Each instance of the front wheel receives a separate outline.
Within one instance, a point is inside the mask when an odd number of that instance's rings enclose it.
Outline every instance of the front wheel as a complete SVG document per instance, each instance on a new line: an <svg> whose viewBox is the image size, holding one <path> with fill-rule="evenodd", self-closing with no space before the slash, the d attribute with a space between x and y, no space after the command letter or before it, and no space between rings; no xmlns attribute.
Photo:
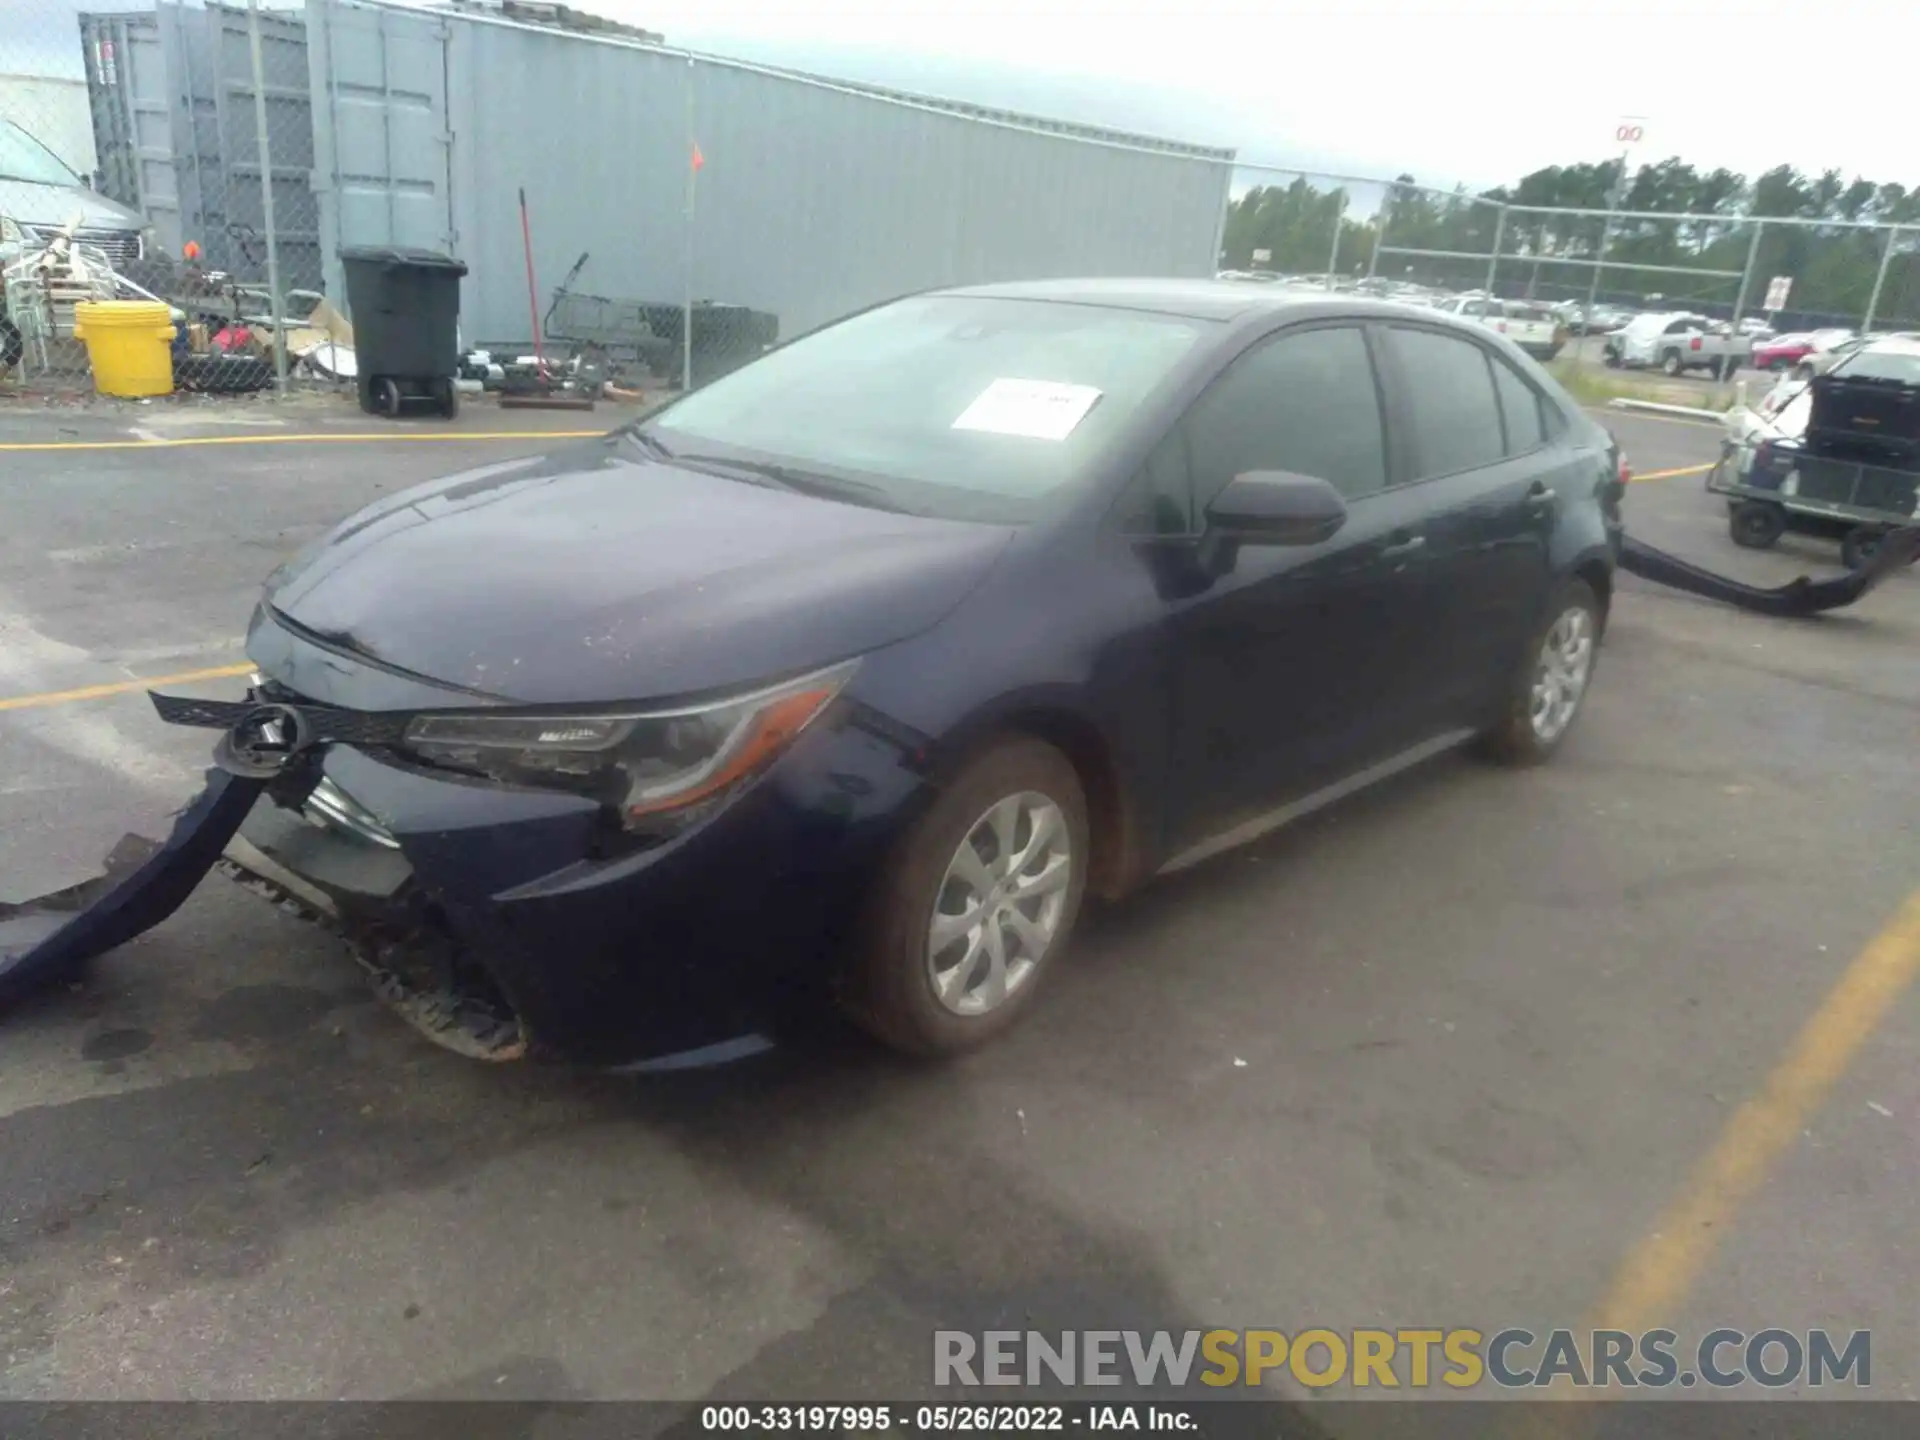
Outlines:
<svg viewBox="0 0 1920 1440"><path fill-rule="evenodd" d="M391 378L382 378L376 382L375 388L381 411L390 418L398 419L402 413L404 397L398 382Z"/></svg>
<svg viewBox="0 0 1920 1440"><path fill-rule="evenodd" d="M1743 500L1731 507L1729 523L1730 536L1736 545L1752 549L1769 549L1778 543L1786 528L1786 513L1780 505L1767 501Z"/></svg>
<svg viewBox="0 0 1920 1440"><path fill-rule="evenodd" d="M924 815L900 838L881 875L843 997L855 1019L887 1045L911 1055L932 1058L962 1053L984 1044L1011 1026L1032 1002L1039 983L1064 949L1077 916L1089 865L1089 831L1084 793L1074 768L1057 750L1035 739L1017 736L997 743L966 765Z"/></svg>
<svg viewBox="0 0 1920 1440"><path fill-rule="evenodd" d="M1684 367L1680 352L1676 350L1668 350L1663 356L1660 368L1664 374L1670 377L1678 377L1682 372Z"/></svg>
<svg viewBox="0 0 1920 1440"><path fill-rule="evenodd" d="M1510 764L1533 764L1546 760L1559 748L1580 710L1596 663L1603 618L1602 607L1591 585L1576 577L1567 581L1555 596L1512 681L1501 718L1482 737L1483 747L1495 758Z"/></svg>

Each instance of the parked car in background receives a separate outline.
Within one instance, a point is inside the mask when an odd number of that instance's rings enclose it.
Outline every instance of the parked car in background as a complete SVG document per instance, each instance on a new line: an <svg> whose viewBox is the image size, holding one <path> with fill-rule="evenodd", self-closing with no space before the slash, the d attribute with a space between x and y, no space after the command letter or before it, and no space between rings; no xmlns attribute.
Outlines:
<svg viewBox="0 0 1920 1440"><path fill-rule="evenodd" d="M0 119L0 246L21 248L45 243L69 229L80 243L101 251L117 269L144 256L151 234L142 215L94 192L86 181L31 135L11 121Z"/></svg>
<svg viewBox="0 0 1920 1440"><path fill-rule="evenodd" d="M322 535L269 579L247 643L261 677L231 721L195 700L180 723L214 725L249 747L257 719L333 728L300 792L257 802L227 856L254 884L344 928L401 1013L432 1014L442 1042L499 1059L542 1049L605 1064L709 1046L767 1027L797 995L833 996L886 1043L935 1056L986 1043L1026 1012L1067 949L1084 896L1111 896L1247 840L1356 787L1476 736L1493 755L1531 763L1560 748L1588 692L1611 597L1625 467L1611 435L1517 347L1481 326L1406 306L1214 281L1060 280L926 293L874 307L778 348L605 437L403 490Z"/></svg>
<svg viewBox="0 0 1920 1440"><path fill-rule="evenodd" d="M1557 356L1570 335L1562 319L1547 307L1526 302L1505 300L1477 292L1435 300L1432 309L1476 322L1508 338L1535 359L1549 360Z"/></svg>
<svg viewBox="0 0 1920 1440"><path fill-rule="evenodd" d="M1752 341L1735 333L1730 325L1692 312L1654 312L1638 316L1607 340L1604 352L1606 364L1618 368L1656 368L1673 377L1694 370L1707 370L1716 378L1724 378L1749 359Z"/></svg>
<svg viewBox="0 0 1920 1440"><path fill-rule="evenodd" d="M1749 337L1758 342L1772 337L1775 332L1770 322L1763 317L1753 316L1744 316L1736 322L1735 328L1738 333Z"/></svg>
<svg viewBox="0 0 1920 1440"><path fill-rule="evenodd" d="M30 134L12 121L0 119L0 269L65 233L101 253L118 270L145 256L149 235L145 220L136 212L94 193L82 178ZM21 327L8 312L4 292L0 289L0 373L20 362L23 350Z"/></svg>
<svg viewBox="0 0 1920 1440"><path fill-rule="evenodd" d="M1611 334L1627 326L1637 312L1610 305L1595 305L1590 314L1579 301L1567 301L1553 307L1574 335Z"/></svg>
<svg viewBox="0 0 1920 1440"><path fill-rule="evenodd" d="M1811 332L1793 332L1777 335L1754 346L1752 362L1756 368L1771 371L1793 370L1813 355L1824 352L1853 338L1855 332L1842 328L1829 328ZM1809 366L1805 372L1808 377L1814 372Z"/></svg>
<svg viewBox="0 0 1920 1440"><path fill-rule="evenodd" d="M1918 332L1880 332L1867 335L1854 335L1823 349L1816 349L1802 359L1793 371L1797 377L1805 379L1832 372L1864 349L1871 347L1878 348L1882 342L1891 340L1912 341Z"/></svg>

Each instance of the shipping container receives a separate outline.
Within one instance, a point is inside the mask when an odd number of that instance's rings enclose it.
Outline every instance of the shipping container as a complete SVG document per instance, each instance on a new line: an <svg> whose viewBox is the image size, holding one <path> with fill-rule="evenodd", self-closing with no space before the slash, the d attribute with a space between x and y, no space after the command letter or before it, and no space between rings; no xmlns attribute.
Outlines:
<svg viewBox="0 0 1920 1440"><path fill-rule="evenodd" d="M468 339L528 339L532 324L517 196L527 194L540 310L556 281L584 255L575 290L645 301L709 300L775 313L784 337L899 293L954 283L1078 274L1209 275L1214 272L1234 153L892 92L619 38L571 33L464 10L403 8L361 0L307 0L316 186L329 295L341 294L336 251L350 245L426 245L467 261L461 323Z"/></svg>
<svg viewBox="0 0 1920 1440"><path fill-rule="evenodd" d="M80 15L80 33L103 193L147 215L161 251L178 257L185 242L197 242L206 266L257 281L266 275L265 222L255 89L264 89L280 271L283 288L318 289L322 273L317 227L318 208L312 192L313 136L304 22L300 15L260 11L262 88L254 84L248 11L240 6L163 4L146 11Z"/></svg>

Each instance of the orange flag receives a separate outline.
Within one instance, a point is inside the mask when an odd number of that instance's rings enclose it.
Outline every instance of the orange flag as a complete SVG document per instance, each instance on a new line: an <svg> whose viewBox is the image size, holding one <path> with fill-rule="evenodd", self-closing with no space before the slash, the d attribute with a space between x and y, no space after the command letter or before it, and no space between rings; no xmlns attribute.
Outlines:
<svg viewBox="0 0 1920 1440"><path fill-rule="evenodd" d="M698 172L704 165L704 157L696 141L692 147L691 162L692 171Z"/></svg>

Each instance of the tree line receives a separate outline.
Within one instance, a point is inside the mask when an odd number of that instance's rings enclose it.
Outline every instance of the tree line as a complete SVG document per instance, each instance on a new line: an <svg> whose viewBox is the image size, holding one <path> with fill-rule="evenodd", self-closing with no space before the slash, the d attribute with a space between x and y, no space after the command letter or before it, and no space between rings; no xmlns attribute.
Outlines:
<svg viewBox="0 0 1920 1440"><path fill-rule="evenodd" d="M1618 162L1547 166L1477 199L1462 187L1446 195L1418 188L1412 175L1399 175L1375 218L1349 219L1346 190L1318 188L1305 176L1287 185L1255 185L1230 203L1223 238L1223 266L1323 273L1335 253L1335 225L1339 228L1336 268L1343 274L1365 273L1384 217L1386 247L1455 252L1462 258L1380 255L1379 275L1455 287L1483 286L1499 228L1498 292L1537 299L1586 298L1593 267L1555 262L1596 256L1605 218L1508 212L1502 229L1499 204L1606 209L1622 177ZM1920 225L1920 190L1827 172L1813 177L1780 165L1752 179L1723 168L1703 171L1676 157L1639 167L1617 194L1617 210L1707 215L1709 220L1615 220L1607 248L1607 260L1666 266L1682 271L1743 271L1754 237L1747 216ZM1760 309L1769 276L1792 276L1791 313L1858 322L1866 310L1882 260L1888 231L1777 225L1763 228L1744 310ZM1736 277L1607 269L1601 278L1604 299L1636 305L1655 295L1707 309L1730 310L1740 285ZM1901 233L1877 307L1876 327L1920 319L1920 229Z"/></svg>

